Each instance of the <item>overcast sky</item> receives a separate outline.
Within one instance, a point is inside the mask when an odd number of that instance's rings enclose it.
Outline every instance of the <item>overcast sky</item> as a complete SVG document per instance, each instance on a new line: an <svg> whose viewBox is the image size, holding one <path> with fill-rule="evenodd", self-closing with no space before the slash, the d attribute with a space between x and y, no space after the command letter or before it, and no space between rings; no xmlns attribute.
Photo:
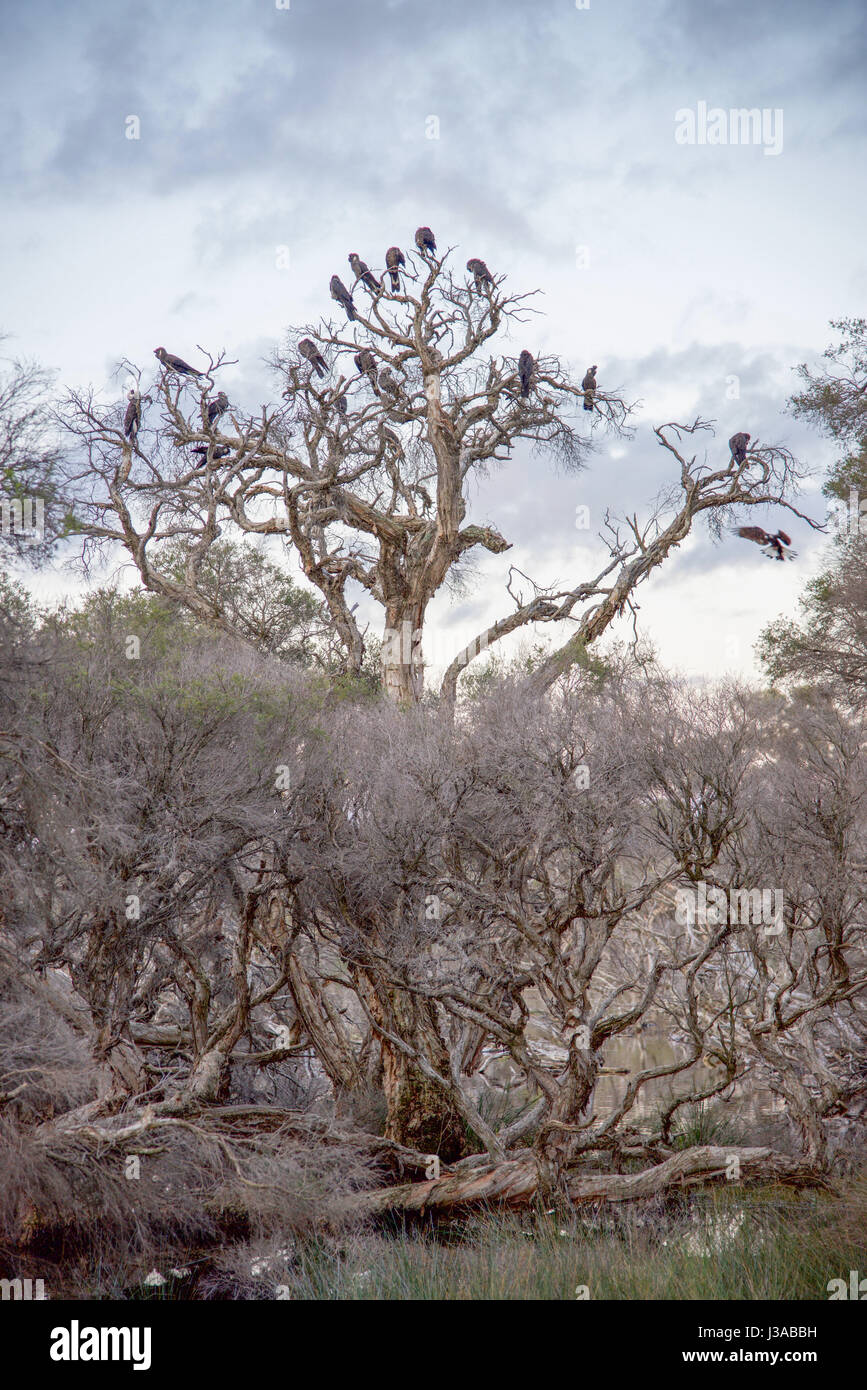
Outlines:
<svg viewBox="0 0 867 1390"><path fill-rule="evenodd" d="M818 489L830 446L783 413L797 361L815 360L833 336L827 320L866 312L865 165L867 10L862 1L750 0L565 0L278 0L194 3L32 0L2 9L2 327L14 349L58 370L61 382L118 396L115 363L124 355L146 366L157 342L189 359L200 343L240 360L221 383L240 407L254 409L273 394L263 360L288 326L330 315L329 276L348 276L348 250L381 267L387 245L410 244L416 225L431 224L439 240L509 276L509 289L542 288L545 315L532 326L530 348L561 353L579 374L597 362L599 383L642 401L633 443L602 451L577 479L523 454L471 490L471 519L493 522L513 544L512 552L480 561L475 592L437 599L432 656L449 657L484 624L509 610L500 593L510 562L542 581L577 582L593 566L593 536L574 529L575 507L588 504L595 527L607 506L641 513L670 476L670 464L653 439L651 424L703 414L718 420L717 453L735 428L790 445L817 470L803 509L825 517ZM753 670L752 644L769 618L796 611L798 591L820 562L822 540L782 514L751 514L751 522L782 524L795 536L796 563L779 566L733 536L714 546L701 528L640 592L641 624L666 664L694 676ZM768 111L765 144L679 144L677 113L700 106ZM279 247L289 247L289 269L278 269Z"/></svg>

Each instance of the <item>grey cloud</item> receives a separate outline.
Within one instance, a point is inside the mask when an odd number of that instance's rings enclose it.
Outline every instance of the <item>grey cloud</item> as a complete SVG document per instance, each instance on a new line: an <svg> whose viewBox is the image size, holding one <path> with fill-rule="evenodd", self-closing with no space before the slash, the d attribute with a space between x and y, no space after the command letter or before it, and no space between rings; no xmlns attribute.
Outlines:
<svg viewBox="0 0 867 1390"><path fill-rule="evenodd" d="M285 324L331 312L326 283L353 245L376 267L390 241L406 244L421 221L460 247L458 266L472 253L511 275L514 288L542 287L547 318L527 326L528 344L567 356L580 377L591 359L600 362L600 381L644 401L636 440L617 458L604 446L585 472L569 478L525 450L472 491L470 514L500 526L516 546L506 557L483 557L483 594L491 594L516 556L542 581L587 572L595 561L594 540L574 530L575 504L589 504L596 530L608 503L645 510L672 474L650 428L666 412L717 418L716 451L739 426L765 438L786 438L798 454L827 462L829 448L782 412L793 363L820 350L831 313L853 311L864 197L855 186L828 211L863 137L864 10L859 3L761 5L752 0L625 0L578 11L566 0L437 0L296 0L282 13L268 0L220 0L204 9L148 0L130 6L34 0L0 12L6 83L0 117L0 161L16 216L0 234L12 290L26 278L35 288L13 297L12 331L33 333L23 347L63 363L67 379L105 369L106 357L164 341L183 353L207 336L240 360L226 379L232 402L251 412L275 393L264 362ZM675 110L701 99L722 105L785 105L786 154L779 161L749 150L677 147L673 137ZM717 548L700 532L653 583L673 597L680 582L733 562L753 576L768 566L756 549L728 538ZM148 232L135 240L137 263L87 261L111 224L115 245L124 245L127 217ZM484 601L444 603L449 625L491 616ZM269 280L277 245L290 245L291 273ZM574 262L577 243L591 243L592 269L578 276ZM725 378L735 371L742 381L740 402L725 400ZM123 119L141 116L142 140L124 140ZM428 114L441 119L440 141L424 139ZM96 281L80 316L85 264ZM524 329L496 347L517 352ZM797 547L808 557L819 542L807 534ZM815 273L817 247L836 248ZM70 285L50 270L63 260Z"/></svg>

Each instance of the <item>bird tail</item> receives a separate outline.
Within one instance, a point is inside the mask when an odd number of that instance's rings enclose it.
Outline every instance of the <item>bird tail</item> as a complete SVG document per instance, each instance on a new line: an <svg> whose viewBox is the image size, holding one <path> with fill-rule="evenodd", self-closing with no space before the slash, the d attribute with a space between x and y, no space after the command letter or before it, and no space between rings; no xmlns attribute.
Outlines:
<svg viewBox="0 0 867 1390"><path fill-rule="evenodd" d="M593 411L593 400L592 393L588 392L584 395L583 409L586 411Z"/></svg>
<svg viewBox="0 0 867 1390"><path fill-rule="evenodd" d="M522 383L520 393L523 398L527 398L529 395L529 383Z"/></svg>
<svg viewBox="0 0 867 1390"><path fill-rule="evenodd" d="M400 283L399 274L395 269L390 271L392 291L396 293L400 291Z"/></svg>
<svg viewBox="0 0 867 1390"><path fill-rule="evenodd" d="M319 377L325 377L327 374L326 368L322 364L321 362L317 361L314 364L315 369Z"/></svg>

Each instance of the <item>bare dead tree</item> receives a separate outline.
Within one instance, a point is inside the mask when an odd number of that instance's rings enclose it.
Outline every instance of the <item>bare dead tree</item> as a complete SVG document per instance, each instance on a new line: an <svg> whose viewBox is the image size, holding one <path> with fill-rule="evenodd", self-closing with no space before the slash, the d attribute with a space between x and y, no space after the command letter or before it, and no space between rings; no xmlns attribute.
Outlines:
<svg viewBox="0 0 867 1390"><path fill-rule="evenodd" d="M410 256L411 272L400 292L359 283L357 311L349 333L326 321L294 331L273 361L282 385L282 403L246 420L231 408L210 424L208 407L226 360L204 353L209 365L194 382L166 370L148 391L153 403L135 437L125 438L119 407L107 412L90 393L70 395L65 419L80 444L83 470L93 489L85 515L88 546L116 541L128 550L147 588L181 603L229 632L232 619L197 582L201 565L227 524L247 535L278 536L290 543L342 643L349 671L359 671L363 658L363 635L355 618L350 585L371 595L384 609L383 675L386 692L399 703L414 703L421 694L420 645L428 603L462 559L478 547L500 554L510 545L494 526L466 523L468 483L474 471L507 463L519 441L570 470L582 467L596 445L579 412L584 394L556 356L538 358L529 395L522 395L516 355L490 356L488 345L498 333L528 323L533 313L532 295L508 293L504 276L494 276L480 293L468 278L453 275L445 256ZM617 435L628 433L629 407L616 392L596 391L592 419ZM190 557L182 580L160 568L160 544L183 541ZM309 352L320 353L331 374L325 380ZM141 369L125 364L137 389Z"/></svg>
<svg viewBox="0 0 867 1390"><path fill-rule="evenodd" d="M683 440L712 432L712 422L696 419L690 426L671 422L654 428L658 443L673 456L679 468L679 482L663 492L650 516L641 522L636 514L619 518L607 515L603 536L611 555L597 574L570 589L557 591L534 583L530 597L514 594L514 612L482 631L448 667L441 688L446 702L454 703L459 676L477 654L526 624L570 621L576 624L574 634L535 669L529 684L537 693L549 687L599 639L617 617L627 611L635 612L634 597L637 589L689 534L696 518L705 513L716 533L743 508L773 503L787 508L815 529L822 527L798 510L793 500L804 471L787 448L775 445L761 446L757 441L740 463L729 455L718 468L696 454L686 457Z"/></svg>

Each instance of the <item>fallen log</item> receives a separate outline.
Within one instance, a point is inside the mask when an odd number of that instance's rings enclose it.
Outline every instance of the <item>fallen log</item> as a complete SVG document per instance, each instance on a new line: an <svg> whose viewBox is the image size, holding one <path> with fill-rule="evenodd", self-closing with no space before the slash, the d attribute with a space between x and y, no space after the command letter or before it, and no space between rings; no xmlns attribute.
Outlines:
<svg viewBox="0 0 867 1390"><path fill-rule="evenodd" d="M621 1202L657 1195L668 1190L736 1175L739 1181L774 1181L814 1183L822 1179L805 1161L764 1147L740 1147L700 1146L682 1151L653 1166L631 1175L606 1172L567 1175L566 1188L571 1202ZM351 1200L351 1210L367 1215L446 1212L471 1205L525 1206L535 1197L541 1186L542 1172L536 1156L529 1154L423 1182L411 1183L363 1194Z"/></svg>

